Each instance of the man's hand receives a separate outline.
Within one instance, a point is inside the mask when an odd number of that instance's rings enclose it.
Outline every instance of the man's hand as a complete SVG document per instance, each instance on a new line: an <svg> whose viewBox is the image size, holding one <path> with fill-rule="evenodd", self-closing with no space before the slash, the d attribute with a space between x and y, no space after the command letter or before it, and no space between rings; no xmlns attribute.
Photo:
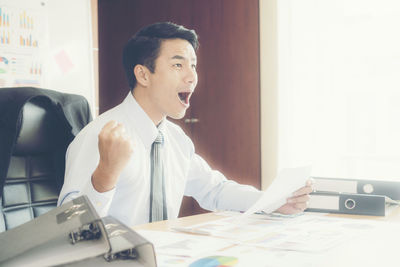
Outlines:
<svg viewBox="0 0 400 267"><path fill-rule="evenodd" d="M288 198L286 204L282 206L277 210L275 211L284 214L293 214L298 213L304 211L307 207L308 202L310 198L309 195L313 190L312 185L313 187L313 179L312 181L311 179L307 181L306 186L300 189L293 193L292 197Z"/></svg>
<svg viewBox="0 0 400 267"><path fill-rule="evenodd" d="M98 143L99 152L100 156L100 160L98 165L92 176L92 183L95 189L99 192L105 192L111 190L117 182L119 176L129 160L133 152L133 144L123 125L114 121L109 121L103 128L99 134Z"/></svg>

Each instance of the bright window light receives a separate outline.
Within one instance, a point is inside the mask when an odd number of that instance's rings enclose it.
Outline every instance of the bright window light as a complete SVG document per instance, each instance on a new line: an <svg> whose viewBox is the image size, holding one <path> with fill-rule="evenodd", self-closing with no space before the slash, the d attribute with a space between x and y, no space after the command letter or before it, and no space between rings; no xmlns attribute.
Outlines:
<svg viewBox="0 0 400 267"><path fill-rule="evenodd" d="M278 130L278 168L312 164L314 176L371 179L400 180L400 0L278 0Z"/></svg>

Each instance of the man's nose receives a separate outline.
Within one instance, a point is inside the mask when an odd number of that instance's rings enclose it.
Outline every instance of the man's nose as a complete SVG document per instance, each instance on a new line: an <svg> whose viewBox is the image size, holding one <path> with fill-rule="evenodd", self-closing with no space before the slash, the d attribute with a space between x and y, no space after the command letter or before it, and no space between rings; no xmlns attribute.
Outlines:
<svg viewBox="0 0 400 267"><path fill-rule="evenodd" d="M196 69L192 68L188 68L185 78L185 82L188 83L195 83L197 80L197 74Z"/></svg>

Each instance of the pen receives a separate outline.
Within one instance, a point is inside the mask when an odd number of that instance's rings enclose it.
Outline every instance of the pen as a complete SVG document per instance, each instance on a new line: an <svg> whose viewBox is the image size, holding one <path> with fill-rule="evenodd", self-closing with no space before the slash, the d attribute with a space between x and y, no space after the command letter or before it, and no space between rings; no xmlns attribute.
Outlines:
<svg viewBox="0 0 400 267"><path fill-rule="evenodd" d="M211 233L207 231L203 230L190 228L184 227L171 227L172 230L180 232L193 234L206 235L211 235Z"/></svg>

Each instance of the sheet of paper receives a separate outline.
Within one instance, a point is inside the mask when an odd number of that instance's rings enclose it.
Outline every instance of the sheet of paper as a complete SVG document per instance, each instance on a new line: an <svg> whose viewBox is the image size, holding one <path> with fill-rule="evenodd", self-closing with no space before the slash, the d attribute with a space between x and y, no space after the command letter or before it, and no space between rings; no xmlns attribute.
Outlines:
<svg viewBox="0 0 400 267"><path fill-rule="evenodd" d="M175 267L188 266L192 267L205 266L204 263L209 263L211 257L220 262L220 267L226 258L235 258L236 266L261 266L265 267L280 266L338 266L340 265L328 265L327 258L337 257L338 253L343 253L342 246L347 246L346 252L353 253L354 247L364 246L369 249L371 239L381 242L375 247L384 247L392 252L384 254L390 256L397 249L396 240L399 240L400 232L397 231L399 224L392 224L382 221L366 220L331 217L320 214L307 213L291 218L254 214L244 218L238 222L235 213L226 213L225 218L191 226L191 228L210 232L213 236L203 236L170 232L139 230L138 232L155 244L158 266L167 267ZM391 240L393 236L392 243L388 243L384 240ZM351 266L357 266L356 262L352 262ZM369 254L374 255L372 248ZM348 266L344 263L340 266ZM359 259L358 255L355 259Z"/></svg>
<svg viewBox="0 0 400 267"><path fill-rule="evenodd" d="M252 240L271 232L279 232L289 225L293 224L293 221L299 221L301 216L290 218L284 218L272 216L269 214L254 214L239 220L237 218L237 213L232 213L232 215L222 219L202 223L190 226L190 230L207 232L210 235L214 237L219 237L232 240L232 242L239 243L244 242L248 240Z"/></svg>
<svg viewBox="0 0 400 267"><path fill-rule="evenodd" d="M268 215L253 214L238 221L235 214L225 218L191 226L191 229L206 231L214 237L218 237L231 240L235 245L247 245L267 249L273 249L304 252L315 252L319 253L325 251L359 236L372 229L376 228L376 222L364 220L363 221L350 219L329 217L316 214L303 213L303 215L291 218L285 218Z"/></svg>
<svg viewBox="0 0 400 267"><path fill-rule="evenodd" d="M359 232L352 229L354 228L361 227L366 227L370 228L370 224L363 224L356 221L336 220L333 218L326 218L310 215L312 216L305 216L296 220L292 220L290 224L286 224L278 231L269 231L252 240L248 240L246 244L259 247L298 251L317 252L325 251L337 245L347 241L357 236Z"/></svg>
<svg viewBox="0 0 400 267"><path fill-rule="evenodd" d="M157 255L161 254L166 255L184 257L192 257L200 255L204 253L216 251L220 249L228 247L233 244L231 241L212 237L178 233L174 232L153 231L145 230L138 230L138 233L145 237L148 240L153 243Z"/></svg>
<svg viewBox="0 0 400 267"><path fill-rule="evenodd" d="M324 266L322 265L314 265L315 253L302 253L300 252L268 249L251 246L242 245L240 246L235 246L227 249L219 253L218 255L227 256L234 256L238 258L237 263L234 267L247 267L251 266L264 267L291 267L295 266L300 267Z"/></svg>
<svg viewBox="0 0 400 267"><path fill-rule="evenodd" d="M311 166L304 167L283 169L278 176L273 182L267 189L259 200L251 207L247 211L239 216L244 217L259 211L263 211L267 213L271 213L286 203L286 199L292 195L292 193L304 186L309 178L311 173Z"/></svg>

